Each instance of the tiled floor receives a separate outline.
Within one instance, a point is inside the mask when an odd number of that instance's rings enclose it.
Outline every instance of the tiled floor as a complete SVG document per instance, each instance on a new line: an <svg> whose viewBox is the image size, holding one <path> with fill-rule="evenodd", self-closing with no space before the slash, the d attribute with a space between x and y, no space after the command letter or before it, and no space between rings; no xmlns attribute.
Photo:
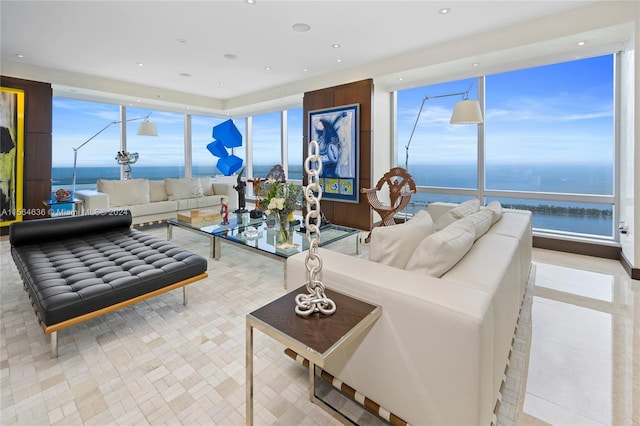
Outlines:
<svg viewBox="0 0 640 426"><path fill-rule="evenodd" d="M209 278L190 286L189 306L182 306L181 291L172 292L60 332L59 359L50 359L49 342L37 324L10 256L7 240L0 242L1 339L0 352L1 379L0 425L85 424L202 424L239 425L245 423L244 314L283 294L283 268L280 262L223 244L221 261L209 261ZM536 276L532 309L516 345L498 423L578 425L631 425L640 423L640 282L630 280L618 262L534 249ZM309 425L337 424L336 420L308 402L306 372L282 353L282 346L258 332L254 336L255 364L256 424ZM174 241L206 257L209 250L206 238L175 229ZM353 242L345 240L331 248L353 253ZM164 228L155 228L148 231L165 238ZM362 416L359 423L370 424L369 417Z"/></svg>

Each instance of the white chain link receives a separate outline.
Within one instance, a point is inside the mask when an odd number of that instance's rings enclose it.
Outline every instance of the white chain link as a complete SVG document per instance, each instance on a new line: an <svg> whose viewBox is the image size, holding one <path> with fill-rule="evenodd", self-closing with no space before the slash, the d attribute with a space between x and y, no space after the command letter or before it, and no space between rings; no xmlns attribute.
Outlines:
<svg viewBox="0 0 640 426"><path fill-rule="evenodd" d="M328 315L333 314L336 310L336 303L325 296L325 285L317 278L322 268L322 260L318 254L318 248L321 236L320 227L321 217L320 202L322 195L322 189L319 183L319 178L322 168L322 164L319 153L319 146L317 141L310 141L308 149L308 155L305 161L304 165L308 180L305 192L307 211L305 218L306 233L309 247L305 261L307 272L307 278L306 287L309 294L300 294L295 297L296 305L295 311L297 315L308 316L316 312ZM314 223L310 222L315 219Z"/></svg>

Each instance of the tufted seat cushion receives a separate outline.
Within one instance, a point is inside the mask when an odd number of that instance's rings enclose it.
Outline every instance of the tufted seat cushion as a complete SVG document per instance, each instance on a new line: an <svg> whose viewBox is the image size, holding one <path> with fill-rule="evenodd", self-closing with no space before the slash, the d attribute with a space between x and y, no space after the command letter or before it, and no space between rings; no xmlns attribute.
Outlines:
<svg viewBox="0 0 640 426"><path fill-rule="evenodd" d="M130 227L132 215L128 211L120 215L111 214L50 219L13 224L10 235L12 255L41 321L46 325L56 324L145 294L206 272L208 262L204 258L172 244Z"/></svg>

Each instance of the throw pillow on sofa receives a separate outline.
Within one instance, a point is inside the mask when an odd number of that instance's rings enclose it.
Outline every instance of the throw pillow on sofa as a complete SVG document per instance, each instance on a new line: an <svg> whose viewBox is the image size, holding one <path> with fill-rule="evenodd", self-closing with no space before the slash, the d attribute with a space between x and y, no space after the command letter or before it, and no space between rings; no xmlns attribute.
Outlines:
<svg viewBox="0 0 640 426"><path fill-rule="evenodd" d="M202 197L204 195L200 179L198 178L164 178L165 188L169 200L177 200Z"/></svg>
<svg viewBox="0 0 640 426"><path fill-rule="evenodd" d="M211 177L206 176L208 177L201 177L199 178L201 183L202 190L204 195L207 196L215 195L215 192L213 184Z"/></svg>
<svg viewBox="0 0 640 426"><path fill-rule="evenodd" d="M114 180L97 179L97 189L98 191L109 195L109 207L120 207L141 204L147 204L150 202L149 185L149 181L145 179Z"/></svg>
<svg viewBox="0 0 640 426"><path fill-rule="evenodd" d="M494 214L492 210L486 209L482 209L465 217L459 220L468 223L472 226L475 232L475 240L479 239L483 235L488 232L493 223L493 218Z"/></svg>
<svg viewBox="0 0 640 426"><path fill-rule="evenodd" d="M433 231L433 222L429 213L425 210L419 210L409 221L392 226L386 226L376 227L372 229L369 247L369 260L402 269L406 266L407 262L420 242Z"/></svg>
<svg viewBox="0 0 640 426"><path fill-rule="evenodd" d="M493 213L493 217L492 224L495 224L502 217L503 211L500 201L495 200L486 205L486 209L490 209Z"/></svg>
<svg viewBox="0 0 640 426"><path fill-rule="evenodd" d="M477 199L473 199L464 202L452 209L441 215L435 220L434 225L436 232L443 229L454 222L462 218L478 211L480 207L480 201Z"/></svg>
<svg viewBox="0 0 640 426"><path fill-rule="evenodd" d="M445 228L428 236L419 244L407 263L405 269L439 278L456 264L471 248L475 240L475 231L470 223L463 221L456 221Z"/></svg>
<svg viewBox="0 0 640 426"><path fill-rule="evenodd" d="M149 180L149 193L151 202L165 201L169 200L165 189L165 185L164 180Z"/></svg>

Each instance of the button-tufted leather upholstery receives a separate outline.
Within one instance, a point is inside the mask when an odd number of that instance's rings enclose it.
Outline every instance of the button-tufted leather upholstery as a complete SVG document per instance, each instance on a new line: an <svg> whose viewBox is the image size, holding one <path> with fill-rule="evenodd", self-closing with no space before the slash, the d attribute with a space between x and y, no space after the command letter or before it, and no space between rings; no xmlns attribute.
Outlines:
<svg viewBox="0 0 640 426"><path fill-rule="evenodd" d="M12 255L39 316L45 326L59 323L145 294L206 272L208 262L202 257L131 227L131 213L125 210L96 215L74 216L12 223L10 230L10 238Z"/></svg>

